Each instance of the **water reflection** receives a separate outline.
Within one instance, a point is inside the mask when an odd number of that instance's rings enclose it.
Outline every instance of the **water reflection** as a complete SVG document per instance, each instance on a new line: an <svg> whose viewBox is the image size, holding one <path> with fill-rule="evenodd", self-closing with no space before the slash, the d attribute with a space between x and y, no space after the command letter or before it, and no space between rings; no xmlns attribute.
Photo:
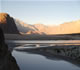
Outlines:
<svg viewBox="0 0 80 70"><path fill-rule="evenodd" d="M60 45L62 46L53 46L40 48L38 47L34 49L29 48L31 49L16 49L16 51L25 52L27 55L27 53L32 54L36 54L41 55L45 57L47 58L45 59L53 60L57 61L62 60L66 61L75 65L79 67L80 67L80 46L78 45L62 45L64 46ZM24 47L23 46L23 48L24 48Z"/></svg>

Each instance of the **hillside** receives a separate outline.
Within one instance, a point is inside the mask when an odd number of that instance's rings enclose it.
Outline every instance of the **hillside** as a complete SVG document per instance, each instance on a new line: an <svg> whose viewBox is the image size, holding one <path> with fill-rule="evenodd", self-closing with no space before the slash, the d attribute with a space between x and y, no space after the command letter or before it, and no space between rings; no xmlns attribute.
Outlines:
<svg viewBox="0 0 80 70"><path fill-rule="evenodd" d="M13 17L14 18L10 17L11 16L6 13L0 13L0 26L4 32L4 33L9 34L19 34L19 33L27 35L48 35L63 34L75 34L80 33L80 20L73 21L69 22L64 22L64 23L57 26L50 26L39 23L31 25L32 24L24 23L24 22L17 19L13 19L15 18Z"/></svg>
<svg viewBox="0 0 80 70"><path fill-rule="evenodd" d="M5 34L19 34L19 32L16 26L14 19L11 17L9 17L11 16L6 13L0 13L0 26Z"/></svg>
<svg viewBox="0 0 80 70"><path fill-rule="evenodd" d="M80 33L80 20L70 22L66 22L57 26L49 26L42 24L33 24L35 25L28 24L18 20L14 20L16 21L16 25L17 25L19 31L26 34L34 34L47 35L61 34L69 34Z"/></svg>

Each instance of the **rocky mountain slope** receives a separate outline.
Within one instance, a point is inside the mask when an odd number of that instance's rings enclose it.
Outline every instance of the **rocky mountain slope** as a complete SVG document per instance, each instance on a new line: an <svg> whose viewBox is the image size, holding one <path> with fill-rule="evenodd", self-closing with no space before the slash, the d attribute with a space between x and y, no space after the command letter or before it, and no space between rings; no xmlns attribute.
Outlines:
<svg viewBox="0 0 80 70"><path fill-rule="evenodd" d="M47 26L43 24L35 24L33 25L27 24L18 20L15 20L17 26L20 32L28 34L37 34L44 35L42 34L48 35L61 34L67 34L80 33L80 20L70 22L66 22L57 26Z"/></svg>
<svg viewBox="0 0 80 70"><path fill-rule="evenodd" d="M11 16L6 13L0 13L0 26L2 29L4 33L9 34L19 34L19 32L17 28L13 18L11 17L9 17Z"/></svg>
<svg viewBox="0 0 80 70"><path fill-rule="evenodd" d="M36 34L43 35L44 33L40 31L39 30L36 26L36 25L27 24L17 19L17 21L15 18L15 22L19 31L23 34Z"/></svg>
<svg viewBox="0 0 80 70"><path fill-rule="evenodd" d="M66 22L57 26L48 26L40 23L38 24L33 24L33 25L25 23L17 19L15 19L11 17L9 17L11 16L6 13L0 13L0 26L4 32L4 33L9 34L17 34L21 33L21 34L36 35L47 35L62 34L71 34L80 33L80 20L70 22Z"/></svg>

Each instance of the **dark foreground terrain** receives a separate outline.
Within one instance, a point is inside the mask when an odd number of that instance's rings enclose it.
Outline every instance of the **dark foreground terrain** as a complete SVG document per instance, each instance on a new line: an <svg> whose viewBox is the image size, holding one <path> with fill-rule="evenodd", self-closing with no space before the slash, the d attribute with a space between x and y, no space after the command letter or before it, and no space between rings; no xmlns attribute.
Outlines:
<svg viewBox="0 0 80 70"><path fill-rule="evenodd" d="M0 27L0 70L20 70L15 59L12 55L11 53L8 49L8 47L5 43L5 41L3 33Z"/></svg>

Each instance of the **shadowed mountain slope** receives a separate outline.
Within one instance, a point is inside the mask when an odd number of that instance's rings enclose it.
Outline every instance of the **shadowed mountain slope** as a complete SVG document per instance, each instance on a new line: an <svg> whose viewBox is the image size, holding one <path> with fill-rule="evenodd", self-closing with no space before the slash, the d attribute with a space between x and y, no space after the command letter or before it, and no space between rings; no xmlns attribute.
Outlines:
<svg viewBox="0 0 80 70"><path fill-rule="evenodd" d="M13 18L11 17L6 13L0 13L0 26L5 34L19 34L19 32L17 28Z"/></svg>

